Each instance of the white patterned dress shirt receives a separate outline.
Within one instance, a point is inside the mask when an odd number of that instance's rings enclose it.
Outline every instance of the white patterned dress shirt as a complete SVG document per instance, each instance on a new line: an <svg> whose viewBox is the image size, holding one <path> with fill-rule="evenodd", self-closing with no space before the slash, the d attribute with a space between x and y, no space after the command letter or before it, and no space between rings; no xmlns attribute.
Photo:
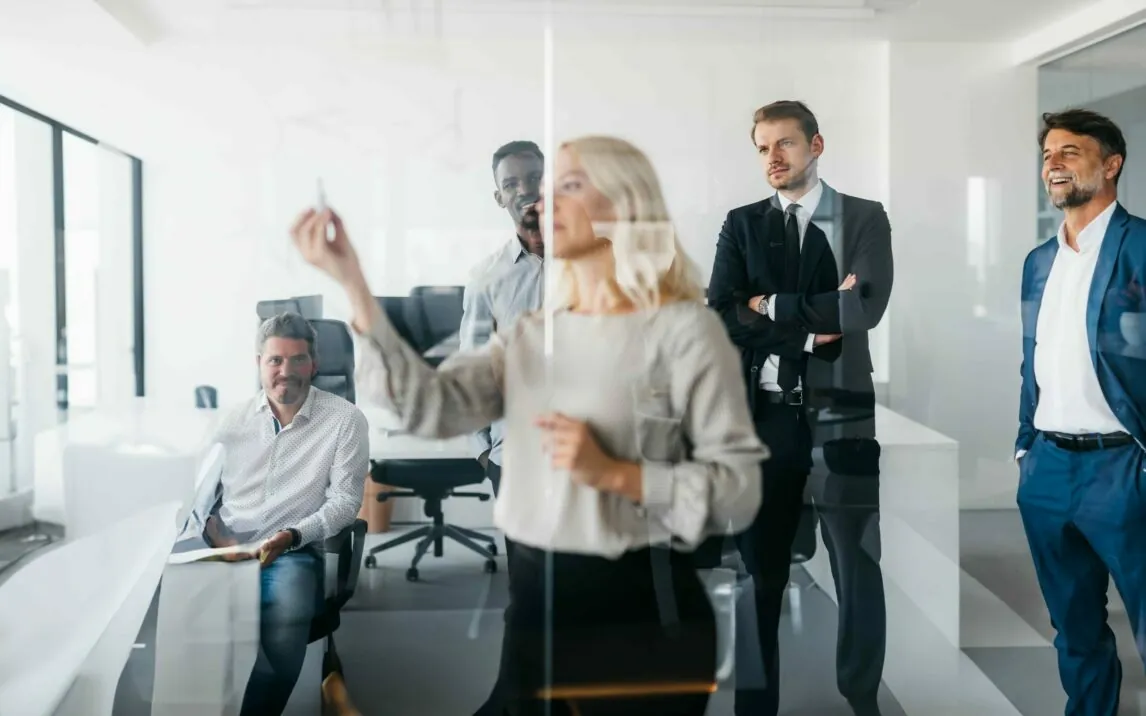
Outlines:
<svg viewBox="0 0 1146 716"><path fill-rule="evenodd" d="M300 546L335 536L355 520L362 502L364 482L369 468L369 429L363 413L353 404L333 394L312 387L294 420L280 429L263 391L228 414L216 432L215 441L223 446L224 461L220 483L222 495L218 516L240 542L258 542L290 527L300 531Z"/></svg>

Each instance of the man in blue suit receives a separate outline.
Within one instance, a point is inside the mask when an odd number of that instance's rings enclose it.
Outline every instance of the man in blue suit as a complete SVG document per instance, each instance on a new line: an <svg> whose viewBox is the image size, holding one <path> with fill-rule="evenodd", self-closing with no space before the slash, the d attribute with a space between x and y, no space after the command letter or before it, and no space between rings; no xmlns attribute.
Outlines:
<svg viewBox="0 0 1146 716"><path fill-rule="evenodd" d="M1057 236L1032 251L1025 262L1022 283L1023 364L1017 453L1021 473L1017 499L1041 589L1055 629L1060 675L1067 697L1067 716L1114 716L1118 712L1121 671L1113 633L1107 623L1106 594L1111 576L1125 603L1140 655L1146 654L1146 447L1146 220L1130 215L1117 201L1117 184L1127 153L1123 134L1110 119L1084 109L1044 115L1040 139L1044 158L1042 176L1051 202L1066 214Z"/></svg>

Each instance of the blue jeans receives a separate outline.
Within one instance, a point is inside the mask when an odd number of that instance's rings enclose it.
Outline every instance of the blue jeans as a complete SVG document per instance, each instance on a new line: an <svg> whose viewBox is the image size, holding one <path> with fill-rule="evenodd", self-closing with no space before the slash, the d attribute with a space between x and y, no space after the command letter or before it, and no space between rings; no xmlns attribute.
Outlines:
<svg viewBox="0 0 1146 716"><path fill-rule="evenodd" d="M260 650L244 696L241 716L273 716L281 714L289 700L304 661L312 619L323 604L324 558L313 548L283 554L261 571L260 632Z"/></svg>
<svg viewBox="0 0 1146 716"><path fill-rule="evenodd" d="M1135 444L1089 452L1073 452L1062 449L1041 434L1021 462L1018 502L1040 585L1056 635L1060 677L1068 698L1066 716L1114 716L1118 713L1122 671L1113 633L1107 622L1107 589L1111 576L1123 599L1140 655L1146 657L1146 523L1141 516L1146 513L1146 454Z"/></svg>

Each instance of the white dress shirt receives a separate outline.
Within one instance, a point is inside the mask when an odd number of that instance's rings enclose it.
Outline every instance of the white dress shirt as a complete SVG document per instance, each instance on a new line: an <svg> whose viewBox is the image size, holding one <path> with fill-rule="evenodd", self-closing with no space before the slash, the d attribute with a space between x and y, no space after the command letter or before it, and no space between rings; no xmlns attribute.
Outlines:
<svg viewBox="0 0 1146 716"><path fill-rule="evenodd" d="M1037 321L1034 370L1038 391L1038 400L1033 423L1037 430L1076 434L1126 432L1125 428L1115 416L1102 393L1090 353L1086 323L1088 296L1101 246L1117 203L1113 202L1083 229L1077 237L1078 251L1071 249L1065 241L1065 224L1058 230L1059 247L1046 283Z"/></svg>
<svg viewBox="0 0 1146 716"><path fill-rule="evenodd" d="M813 188L795 202L780 193L776 195L785 213L793 202L799 206L795 211L799 233L800 247L802 251L803 240L807 229L823 195L823 184L818 179ZM774 392L782 392L778 383L779 363L779 356L770 355L760 371L760 384L763 390ZM775 321L775 295L768 297L766 303L767 317ZM809 334L805 346L805 351L811 353L815 346L815 334ZM802 387L802 377L798 382L798 388Z"/></svg>
<svg viewBox="0 0 1146 716"><path fill-rule="evenodd" d="M280 428L263 391L228 414L216 432L215 441L224 447L224 462L221 479L222 499L218 518L242 542L258 542L290 527L300 531L302 545L332 537L353 522L361 506L365 478L369 468L369 429L364 415L354 404L330 393L312 387L292 422Z"/></svg>

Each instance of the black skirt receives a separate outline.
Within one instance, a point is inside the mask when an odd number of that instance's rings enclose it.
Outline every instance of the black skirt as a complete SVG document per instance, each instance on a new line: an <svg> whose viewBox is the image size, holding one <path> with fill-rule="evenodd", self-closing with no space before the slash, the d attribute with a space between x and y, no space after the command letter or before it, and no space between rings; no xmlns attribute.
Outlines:
<svg viewBox="0 0 1146 716"><path fill-rule="evenodd" d="M672 716L703 716L716 679L716 625L712 606L689 556L664 548L647 548L628 552L616 559L565 553L552 553L516 544L510 571L510 597L499 679L510 715L543 713L543 702L552 701L552 714L572 713L584 716L610 714Z"/></svg>

